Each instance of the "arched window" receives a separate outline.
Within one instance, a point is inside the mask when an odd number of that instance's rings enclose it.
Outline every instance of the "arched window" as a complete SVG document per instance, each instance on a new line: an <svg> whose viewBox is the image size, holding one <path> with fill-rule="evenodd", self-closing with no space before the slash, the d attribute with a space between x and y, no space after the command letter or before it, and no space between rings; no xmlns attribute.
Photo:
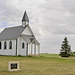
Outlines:
<svg viewBox="0 0 75 75"><path fill-rule="evenodd" d="M12 42L10 40L9 45L9 49L12 49Z"/></svg>
<svg viewBox="0 0 75 75"><path fill-rule="evenodd" d="M4 49L8 48L7 47L7 44L5 40L4 45Z"/></svg>
<svg viewBox="0 0 75 75"><path fill-rule="evenodd" d="M0 41L0 50L2 47L2 43Z"/></svg>
<svg viewBox="0 0 75 75"><path fill-rule="evenodd" d="M22 49L26 48L25 47L24 41L22 44Z"/></svg>

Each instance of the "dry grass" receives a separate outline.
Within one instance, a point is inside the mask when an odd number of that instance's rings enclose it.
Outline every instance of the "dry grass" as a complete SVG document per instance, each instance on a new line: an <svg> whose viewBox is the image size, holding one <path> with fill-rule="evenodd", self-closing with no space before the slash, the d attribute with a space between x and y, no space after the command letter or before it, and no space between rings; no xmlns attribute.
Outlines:
<svg viewBox="0 0 75 75"><path fill-rule="evenodd" d="M57 55L53 54L55 55L51 55L45 54L47 55L42 54L44 55L40 55L43 57L19 57L5 56L0 56L0 75L75 75L75 58L62 58ZM8 70L8 62L10 61L19 61L20 63L20 67L21 71L11 72L6 71Z"/></svg>

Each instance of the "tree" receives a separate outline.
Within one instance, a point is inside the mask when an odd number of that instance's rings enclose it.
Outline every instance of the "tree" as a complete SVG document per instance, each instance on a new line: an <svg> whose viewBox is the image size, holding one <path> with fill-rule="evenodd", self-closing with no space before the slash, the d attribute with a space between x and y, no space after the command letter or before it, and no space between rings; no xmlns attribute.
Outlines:
<svg viewBox="0 0 75 75"><path fill-rule="evenodd" d="M71 53L71 46L68 44L67 37L65 37L64 40L61 45L60 54L61 57L69 57Z"/></svg>

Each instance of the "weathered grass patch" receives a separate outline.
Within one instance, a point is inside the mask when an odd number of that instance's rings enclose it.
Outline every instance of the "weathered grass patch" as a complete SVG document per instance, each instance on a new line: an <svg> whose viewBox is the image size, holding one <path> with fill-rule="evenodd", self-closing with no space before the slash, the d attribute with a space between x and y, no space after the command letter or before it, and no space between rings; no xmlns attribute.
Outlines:
<svg viewBox="0 0 75 75"><path fill-rule="evenodd" d="M19 57L5 56L0 56L0 75L75 75L75 58L62 58L60 57L56 54L57 55L53 54L54 55L50 54L42 54L42 57ZM10 72L6 71L8 70L8 62L10 61L19 61L20 63L20 69L22 69L22 71Z"/></svg>

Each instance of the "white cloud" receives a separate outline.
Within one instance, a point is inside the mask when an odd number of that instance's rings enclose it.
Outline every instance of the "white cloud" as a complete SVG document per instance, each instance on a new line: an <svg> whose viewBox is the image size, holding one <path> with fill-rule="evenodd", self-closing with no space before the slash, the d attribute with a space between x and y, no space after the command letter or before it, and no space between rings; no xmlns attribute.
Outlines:
<svg viewBox="0 0 75 75"><path fill-rule="evenodd" d="M59 53L61 43L65 36L67 36L70 41L73 48L72 47L73 51L75 48L74 43L75 45L74 41L75 37L74 33L75 35L75 3L74 5L75 1L73 0L0 0L0 26L1 26L0 30L4 29L3 28L2 26L4 21L5 22L9 25L6 27L12 26L16 26L21 25L21 21L24 11L26 10L30 20L30 26L36 37L41 44L41 52L58 53Z"/></svg>

